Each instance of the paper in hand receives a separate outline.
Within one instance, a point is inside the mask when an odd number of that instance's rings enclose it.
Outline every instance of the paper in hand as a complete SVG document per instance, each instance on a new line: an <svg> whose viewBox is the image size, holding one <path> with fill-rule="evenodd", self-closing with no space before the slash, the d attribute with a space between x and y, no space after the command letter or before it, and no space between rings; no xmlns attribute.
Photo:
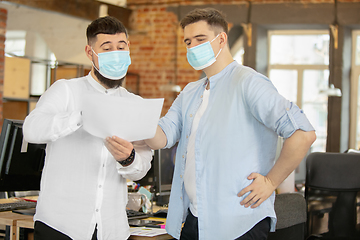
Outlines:
<svg viewBox="0 0 360 240"><path fill-rule="evenodd" d="M83 126L84 130L95 136L105 139L106 137L117 136L130 142L140 140L151 138L155 136L156 130L160 116L164 100L165 99L153 99L131 98L118 97L105 95L93 94L84 95L84 100L82 108Z"/></svg>

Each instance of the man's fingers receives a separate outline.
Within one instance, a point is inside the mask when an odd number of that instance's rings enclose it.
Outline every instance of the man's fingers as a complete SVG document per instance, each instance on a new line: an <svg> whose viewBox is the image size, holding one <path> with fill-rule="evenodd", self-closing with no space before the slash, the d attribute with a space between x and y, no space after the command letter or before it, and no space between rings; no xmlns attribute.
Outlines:
<svg viewBox="0 0 360 240"><path fill-rule="evenodd" d="M260 206L263 201L260 199L259 199L254 203L256 204L251 205L251 208L255 208L259 206Z"/></svg>
<svg viewBox="0 0 360 240"><path fill-rule="evenodd" d="M133 149L133 147L132 143L129 142L116 136L114 136L106 138L105 145L109 151L117 161L123 160L129 157Z"/></svg>
<svg viewBox="0 0 360 240"><path fill-rule="evenodd" d="M242 205L245 205L246 206L250 204L255 197L256 195L252 193L251 193L239 203Z"/></svg>
<svg viewBox="0 0 360 240"><path fill-rule="evenodd" d="M132 143L128 142L128 141L123 139L116 136L112 136L110 139L114 141L122 146L127 147L125 148L132 147Z"/></svg>
<svg viewBox="0 0 360 240"><path fill-rule="evenodd" d="M121 152L123 152L129 154L130 154L133 148L133 144L125 140L115 136L112 137L110 138L111 137L106 138L106 141L110 144L115 148Z"/></svg>

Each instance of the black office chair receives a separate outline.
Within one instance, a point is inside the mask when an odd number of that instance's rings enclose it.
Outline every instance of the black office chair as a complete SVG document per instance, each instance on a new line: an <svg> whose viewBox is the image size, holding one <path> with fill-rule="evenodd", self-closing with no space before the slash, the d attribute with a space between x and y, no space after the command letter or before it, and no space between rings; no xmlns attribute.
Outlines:
<svg viewBox="0 0 360 240"><path fill-rule="evenodd" d="M346 153L311 153L306 160L306 170L305 193L305 197L307 205L307 218L308 240L313 239L321 239L344 240L360 239L360 235L357 229L357 206L360 188L360 154Z"/></svg>
<svg viewBox="0 0 360 240"><path fill-rule="evenodd" d="M304 240L305 236L306 222L306 205L304 197L298 193L284 193L280 194L277 194L275 200L275 210L277 217L277 221L276 228L275 232L270 232L267 240Z"/></svg>

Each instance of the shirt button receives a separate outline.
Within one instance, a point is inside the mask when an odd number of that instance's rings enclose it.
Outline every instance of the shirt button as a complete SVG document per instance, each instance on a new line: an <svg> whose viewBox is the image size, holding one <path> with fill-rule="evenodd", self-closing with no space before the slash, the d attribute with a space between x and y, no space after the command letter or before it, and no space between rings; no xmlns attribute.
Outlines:
<svg viewBox="0 0 360 240"><path fill-rule="evenodd" d="M191 117L194 115L190 114L190 118Z"/></svg>
<svg viewBox="0 0 360 240"><path fill-rule="evenodd" d="M106 89L105 91L106 95L108 92Z"/></svg>
<svg viewBox="0 0 360 240"><path fill-rule="evenodd" d="M182 175L180 175L180 178L182 178Z"/></svg>
<svg viewBox="0 0 360 240"><path fill-rule="evenodd" d="M184 155L182 155L182 158L184 158Z"/></svg>
<svg viewBox="0 0 360 240"><path fill-rule="evenodd" d="M203 95L201 95L200 98L203 98Z"/></svg>
<svg viewBox="0 0 360 240"><path fill-rule="evenodd" d="M286 111L289 111L289 108L286 108Z"/></svg>
<svg viewBox="0 0 360 240"><path fill-rule="evenodd" d="M99 185L99 188L102 188L102 185Z"/></svg>
<svg viewBox="0 0 360 240"><path fill-rule="evenodd" d="M99 209L96 209L96 212L99 212Z"/></svg>
<svg viewBox="0 0 360 240"><path fill-rule="evenodd" d="M80 126L81 124L82 123L77 123L77 126Z"/></svg>
<svg viewBox="0 0 360 240"><path fill-rule="evenodd" d="M182 197L179 198L182 200Z"/></svg>
<svg viewBox="0 0 360 240"><path fill-rule="evenodd" d="M188 135L185 137L188 138Z"/></svg>

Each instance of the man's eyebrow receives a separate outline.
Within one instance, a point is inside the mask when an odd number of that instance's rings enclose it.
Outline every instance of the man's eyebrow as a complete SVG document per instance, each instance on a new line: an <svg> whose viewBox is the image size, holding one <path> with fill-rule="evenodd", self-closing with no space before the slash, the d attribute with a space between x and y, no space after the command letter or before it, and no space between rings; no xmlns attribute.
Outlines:
<svg viewBox="0 0 360 240"><path fill-rule="evenodd" d="M106 44L110 44L112 42L110 41L105 41L107 42L103 42L100 46L101 47Z"/></svg>
<svg viewBox="0 0 360 240"><path fill-rule="evenodd" d="M103 45L110 44L111 44L111 41L107 41L103 43L99 46L102 47ZM127 45L127 42L125 40L121 40L117 43L122 43Z"/></svg>
<svg viewBox="0 0 360 240"><path fill-rule="evenodd" d="M202 37L206 37L208 36L204 34L200 34L193 37L194 38ZM187 38L185 39L184 40L185 44L187 40L188 41L191 39Z"/></svg>

